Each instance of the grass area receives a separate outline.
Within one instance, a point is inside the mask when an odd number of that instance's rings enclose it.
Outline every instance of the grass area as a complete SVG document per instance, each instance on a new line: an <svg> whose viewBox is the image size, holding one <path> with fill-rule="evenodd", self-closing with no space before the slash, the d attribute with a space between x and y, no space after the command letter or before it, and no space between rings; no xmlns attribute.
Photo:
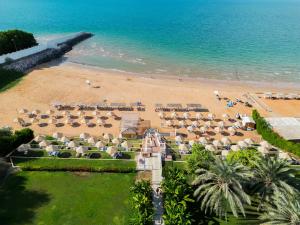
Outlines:
<svg viewBox="0 0 300 225"><path fill-rule="evenodd" d="M19 72L15 71L7 70L0 68L0 92L2 92L14 86L19 82L20 82L22 78L24 75L24 73Z"/></svg>
<svg viewBox="0 0 300 225"><path fill-rule="evenodd" d="M129 188L133 185L135 177L135 173L124 174L94 173L49 172L30 172L24 171L15 175L11 175L6 181L3 187L0 187L0 218L1 224L10 225L37 225L55 225L60 224L69 225L92 224L121 225L128 224L128 219L130 215L129 194Z"/></svg>
<svg viewBox="0 0 300 225"><path fill-rule="evenodd" d="M164 164L164 168L173 167L180 168L178 169L186 170L186 164L187 166L186 162L174 161L165 161Z"/></svg>
<svg viewBox="0 0 300 225"><path fill-rule="evenodd" d="M44 171L42 170L51 171L81 171L104 172L124 172L122 173L134 172L136 168L136 162L132 160L103 160L81 159L69 159L47 158L35 158L37 159L29 158L12 158L15 165L20 166L22 170L37 171Z"/></svg>

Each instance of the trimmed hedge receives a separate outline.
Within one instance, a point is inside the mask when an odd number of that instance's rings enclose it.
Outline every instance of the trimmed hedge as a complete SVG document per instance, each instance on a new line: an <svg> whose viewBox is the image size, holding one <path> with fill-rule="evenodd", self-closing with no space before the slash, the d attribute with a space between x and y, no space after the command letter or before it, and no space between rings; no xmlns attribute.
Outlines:
<svg viewBox="0 0 300 225"><path fill-rule="evenodd" d="M0 32L0 55L9 53L17 51L35 46L37 43L32 33L25 32L20 30L7 30L9 31L4 31Z"/></svg>
<svg viewBox="0 0 300 225"><path fill-rule="evenodd" d="M267 122L257 111L258 110L254 110L253 109L252 116L256 123L256 127L257 131L262 137L263 139L267 141L271 144L283 150L287 151L296 155L300 157L300 143L296 143L286 140L273 130Z"/></svg>
<svg viewBox="0 0 300 225"><path fill-rule="evenodd" d="M34 134L32 130L28 128L27 128L17 131L13 134L9 131L8 130L3 128L0 133L0 156L4 156L6 155L22 144L30 142L34 137Z"/></svg>
<svg viewBox="0 0 300 225"><path fill-rule="evenodd" d="M12 158L15 165L20 166L22 170L27 171L71 171L94 172L101 172L124 173L131 173L136 171L136 165L135 161L127 160L107 160L75 159L68 159L46 158Z"/></svg>
<svg viewBox="0 0 300 225"><path fill-rule="evenodd" d="M25 74L24 73L12 70L5 70L7 69L0 68L0 92L7 90L17 84Z"/></svg>

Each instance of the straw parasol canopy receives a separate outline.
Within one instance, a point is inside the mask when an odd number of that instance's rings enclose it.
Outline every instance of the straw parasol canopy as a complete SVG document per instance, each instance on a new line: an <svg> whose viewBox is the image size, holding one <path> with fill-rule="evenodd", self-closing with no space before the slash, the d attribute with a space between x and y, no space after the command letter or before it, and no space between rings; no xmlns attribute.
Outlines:
<svg viewBox="0 0 300 225"><path fill-rule="evenodd" d="M225 157L229 154L229 151L227 150L222 150L221 153L222 156Z"/></svg>
<svg viewBox="0 0 300 225"><path fill-rule="evenodd" d="M237 145L232 145L230 149L233 151L239 151L240 149L241 148Z"/></svg>
<svg viewBox="0 0 300 225"><path fill-rule="evenodd" d="M192 146L196 143L195 142L194 140L189 140L189 145Z"/></svg>
<svg viewBox="0 0 300 225"><path fill-rule="evenodd" d="M197 121L193 121L192 124L192 126L197 127L199 126L199 122Z"/></svg>
<svg viewBox="0 0 300 225"><path fill-rule="evenodd" d="M98 125L103 126L107 123L104 122L106 121L100 118L98 118L96 122Z"/></svg>
<svg viewBox="0 0 300 225"><path fill-rule="evenodd" d="M117 150L115 146L111 146L107 148L107 153L112 156L116 153L117 153Z"/></svg>
<svg viewBox="0 0 300 225"><path fill-rule="evenodd" d="M64 142L69 142L69 139L65 136L63 136L60 140L60 141L66 143Z"/></svg>
<svg viewBox="0 0 300 225"><path fill-rule="evenodd" d="M214 147L219 148L223 146L221 142L218 140L214 140L212 143Z"/></svg>
<svg viewBox="0 0 300 225"><path fill-rule="evenodd" d="M54 110L50 110L52 109L48 110L47 109L46 114L51 115L55 114L54 113Z"/></svg>
<svg viewBox="0 0 300 225"><path fill-rule="evenodd" d="M229 115L225 113L226 114L224 114L221 116L225 119L228 119L229 117Z"/></svg>
<svg viewBox="0 0 300 225"><path fill-rule="evenodd" d="M172 112L171 114L171 118L176 119L178 116L179 115L175 112Z"/></svg>
<svg viewBox="0 0 300 225"><path fill-rule="evenodd" d="M209 128L210 127L212 126L212 122L210 121L206 121L204 125Z"/></svg>
<svg viewBox="0 0 300 225"><path fill-rule="evenodd" d="M116 145L120 144L120 142L118 138L114 138L113 140L112 138L112 143Z"/></svg>
<svg viewBox="0 0 300 225"><path fill-rule="evenodd" d="M228 131L231 136L233 136L237 133L236 132L235 128L231 127L230 128L229 126Z"/></svg>
<svg viewBox="0 0 300 225"><path fill-rule="evenodd" d="M179 121L178 123L180 127L185 127L186 126L186 122L182 120L183 121Z"/></svg>
<svg viewBox="0 0 300 225"><path fill-rule="evenodd" d="M17 148L18 153L19 152L24 152L29 150L30 149L30 145L28 144L23 144L21 145Z"/></svg>
<svg viewBox="0 0 300 225"><path fill-rule="evenodd" d="M221 143L222 142L224 146L229 146L231 143L231 141L228 137L224 137L221 139Z"/></svg>
<svg viewBox="0 0 300 225"><path fill-rule="evenodd" d="M190 113L188 112L184 112L183 114L183 118L187 120L190 118Z"/></svg>
<svg viewBox="0 0 300 225"><path fill-rule="evenodd" d="M57 122L57 120L53 118L52 118L48 120L48 123L51 124L56 124Z"/></svg>
<svg viewBox="0 0 300 225"><path fill-rule="evenodd" d="M96 110L92 112L92 115L96 116L100 115L100 112Z"/></svg>
<svg viewBox="0 0 300 225"><path fill-rule="evenodd" d="M214 114L210 113L209 113L207 117L209 121L210 120L214 120L215 116Z"/></svg>
<svg viewBox="0 0 300 225"><path fill-rule="evenodd" d="M77 114L78 116L82 116L86 114L85 113L84 111L78 111Z"/></svg>
<svg viewBox="0 0 300 225"><path fill-rule="evenodd" d="M225 123L223 121L219 121L221 122L218 122L218 128L219 126L222 130L225 126Z"/></svg>
<svg viewBox="0 0 300 225"><path fill-rule="evenodd" d="M111 111L107 112L106 115L108 117L112 117L116 115Z"/></svg>
<svg viewBox="0 0 300 225"><path fill-rule="evenodd" d="M95 145L95 147L97 147L99 149L103 148L105 146L102 141L98 141Z"/></svg>
<svg viewBox="0 0 300 225"><path fill-rule="evenodd" d="M21 109L17 112L20 114L24 114L28 112L28 110L24 108Z"/></svg>
<svg viewBox="0 0 300 225"><path fill-rule="evenodd" d="M41 111L37 109L35 111L34 109L31 113L34 115L39 115L37 114L41 113Z"/></svg>
<svg viewBox="0 0 300 225"><path fill-rule="evenodd" d="M269 153L270 151L270 149L264 146L259 146L257 149L260 153L264 155Z"/></svg>
<svg viewBox="0 0 300 225"><path fill-rule="evenodd" d="M200 144L204 146L205 144L206 146L208 142L206 138L204 137L200 137L198 140Z"/></svg>
<svg viewBox="0 0 300 225"><path fill-rule="evenodd" d="M213 152L217 150L215 146L211 145L206 145L205 148L208 152L209 151Z"/></svg>
<svg viewBox="0 0 300 225"><path fill-rule="evenodd" d="M80 122L83 124L87 125L89 122L87 119L82 119Z"/></svg>
<svg viewBox="0 0 300 225"><path fill-rule="evenodd" d="M73 120L69 118L68 117L65 121L66 124L72 124L73 122Z"/></svg>
<svg viewBox="0 0 300 225"><path fill-rule="evenodd" d="M239 128L243 125L240 124L242 123L238 121L234 123L234 126L238 128Z"/></svg>
<svg viewBox="0 0 300 225"><path fill-rule="evenodd" d="M188 126L187 128L188 132L193 132L194 131L194 127L192 126Z"/></svg>
<svg viewBox="0 0 300 225"><path fill-rule="evenodd" d="M265 148L267 149L271 149L273 147L266 141L262 141L261 143L260 141L260 145Z"/></svg>
<svg viewBox="0 0 300 225"><path fill-rule="evenodd" d="M16 123L20 123L18 122L22 119L20 118L14 118L13 122Z"/></svg>
<svg viewBox="0 0 300 225"><path fill-rule="evenodd" d="M216 89L213 93L215 94L213 95L220 96L220 92L217 90Z"/></svg>
<svg viewBox="0 0 300 225"><path fill-rule="evenodd" d="M182 144L179 145L179 150L184 151L188 151L188 149L186 145L182 143Z"/></svg>
<svg viewBox="0 0 300 225"><path fill-rule="evenodd" d="M216 133L219 133L223 130L219 127L215 127L214 130Z"/></svg>
<svg viewBox="0 0 300 225"><path fill-rule="evenodd" d="M48 146L49 144L49 142L45 140L44 140L40 142L39 145L40 148L44 148Z"/></svg>
<svg viewBox="0 0 300 225"><path fill-rule="evenodd" d="M43 141L44 139L44 137L40 135L37 135L34 139L34 141L39 142Z"/></svg>
<svg viewBox="0 0 300 225"><path fill-rule="evenodd" d="M180 137L179 135L175 137L175 141L178 142L182 142L183 141L181 135Z"/></svg>
<svg viewBox="0 0 300 225"><path fill-rule="evenodd" d="M164 119L165 117L165 113L163 112L159 112L158 115L161 119Z"/></svg>
<svg viewBox="0 0 300 225"><path fill-rule="evenodd" d="M195 118L198 120L202 119L203 117L204 116L200 113L196 113Z"/></svg>
<svg viewBox="0 0 300 225"><path fill-rule="evenodd" d="M63 134L59 132L54 132L56 133L53 133L52 137L56 139L59 139L63 137Z"/></svg>
<svg viewBox="0 0 300 225"><path fill-rule="evenodd" d="M87 147L83 146L80 146L75 149L75 150L77 154L83 154L88 150Z"/></svg>
<svg viewBox="0 0 300 225"><path fill-rule="evenodd" d="M51 145L47 145L49 146L46 146L45 150L48 152L52 152L57 150L57 146Z"/></svg>
<svg viewBox="0 0 300 225"><path fill-rule="evenodd" d="M89 138L91 136L87 133L81 133L79 137L81 137L79 138L85 140Z"/></svg>
<svg viewBox="0 0 300 225"><path fill-rule="evenodd" d="M87 142L90 144L94 144L98 141L93 137L89 137L91 138L88 138Z"/></svg>
<svg viewBox="0 0 300 225"><path fill-rule="evenodd" d="M205 127L200 127L200 132L203 134L207 132L207 128Z"/></svg>
<svg viewBox="0 0 300 225"><path fill-rule="evenodd" d="M291 158L288 153L280 151L278 157L281 159L287 160L291 160Z"/></svg>
<svg viewBox="0 0 300 225"><path fill-rule="evenodd" d="M70 141L67 145L67 147L72 148L78 147L77 146L76 142L72 141Z"/></svg>
<svg viewBox="0 0 300 225"><path fill-rule="evenodd" d="M254 143L254 142L251 138L247 138L243 141L246 143L248 144L246 145L253 145Z"/></svg>
<svg viewBox="0 0 300 225"><path fill-rule="evenodd" d="M173 126L173 121L171 120L167 120L166 123L167 126L169 127Z"/></svg>
<svg viewBox="0 0 300 225"><path fill-rule="evenodd" d="M40 121L36 118L31 118L30 121L32 123L38 123Z"/></svg>
<svg viewBox="0 0 300 225"><path fill-rule="evenodd" d="M127 150L131 148L133 146L127 141L125 141L121 143L121 147Z"/></svg>
<svg viewBox="0 0 300 225"><path fill-rule="evenodd" d="M243 141L238 141L237 144L241 149L244 149L248 147L247 143Z"/></svg>
<svg viewBox="0 0 300 225"><path fill-rule="evenodd" d="M107 133L106 132L103 136L104 139L109 142L113 137L111 134Z"/></svg>

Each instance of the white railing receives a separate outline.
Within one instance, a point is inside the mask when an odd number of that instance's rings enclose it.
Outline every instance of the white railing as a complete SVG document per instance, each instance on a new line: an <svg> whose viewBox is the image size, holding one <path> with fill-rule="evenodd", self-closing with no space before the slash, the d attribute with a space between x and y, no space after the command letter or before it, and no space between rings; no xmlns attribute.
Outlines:
<svg viewBox="0 0 300 225"><path fill-rule="evenodd" d="M5 60L8 59L17 60L43 51L49 48L57 48L59 44L61 44L67 41L82 35L83 32L79 32L79 33L72 34L62 37L51 40L43 44L40 44L36 46L18 51L11 53L5 54L0 56L0 64L6 63L5 62Z"/></svg>

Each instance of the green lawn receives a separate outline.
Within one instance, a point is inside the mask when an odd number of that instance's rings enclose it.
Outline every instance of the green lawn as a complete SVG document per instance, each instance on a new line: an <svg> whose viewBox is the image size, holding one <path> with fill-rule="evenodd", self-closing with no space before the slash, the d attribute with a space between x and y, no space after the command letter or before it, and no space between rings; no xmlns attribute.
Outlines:
<svg viewBox="0 0 300 225"><path fill-rule="evenodd" d="M89 225L95 224L112 225L122 225L126 224L130 215L129 194L129 188L133 185L135 177L135 173L122 174L98 173L86 173L56 172L19 172L18 174L9 176L3 187L0 187L0 223L4 225L78 225L84 224Z"/></svg>
<svg viewBox="0 0 300 225"><path fill-rule="evenodd" d="M73 171L83 171L106 172L134 172L136 168L136 162L132 160L103 160L95 159L97 160L89 159L79 159L45 158L38 158L34 159L30 158L12 158L15 165L20 167L24 170L43 170L66 171L66 170Z"/></svg>

